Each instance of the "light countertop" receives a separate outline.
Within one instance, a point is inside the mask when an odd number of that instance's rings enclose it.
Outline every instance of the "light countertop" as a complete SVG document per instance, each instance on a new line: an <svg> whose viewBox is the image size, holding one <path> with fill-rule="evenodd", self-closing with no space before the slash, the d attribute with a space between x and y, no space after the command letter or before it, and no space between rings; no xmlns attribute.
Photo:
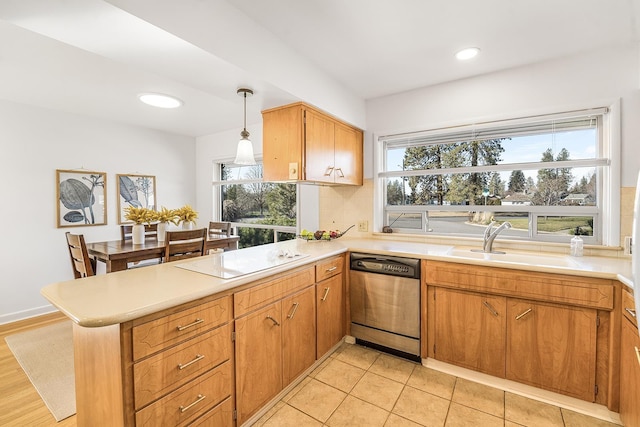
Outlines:
<svg viewBox="0 0 640 427"><path fill-rule="evenodd" d="M349 251L409 257L544 272L603 278L617 280L632 288L630 260L600 257L574 257L528 252L511 251L504 255L472 252L470 247L465 247L376 239L353 239L345 237L330 242L294 240L218 254L185 261L162 264L69 281L50 284L41 290L43 296L73 321L84 327L97 327L120 323L224 291L329 257Z"/></svg>

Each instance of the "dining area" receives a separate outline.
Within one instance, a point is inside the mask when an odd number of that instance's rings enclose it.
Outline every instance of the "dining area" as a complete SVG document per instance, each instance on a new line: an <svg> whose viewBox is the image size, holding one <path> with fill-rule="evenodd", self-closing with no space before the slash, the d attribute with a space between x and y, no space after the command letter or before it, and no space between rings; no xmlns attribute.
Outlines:
<svg viewBox="0 0 640 427"><path fill-rule="evenodd" d="M189 229L177 229L164 232L159 236L158 223L144 224L144 234L142 240L133 237L133 224L120 224L121 239L117 240L86 242L82 234L66 233L67 244L75 278L87 277L95 275L98 262L104 264L106 273L110 273L140 267L206 255L215 251L230 251L238 249L239 236L232 234L231 223L210 221L207 228Z"/></svg>

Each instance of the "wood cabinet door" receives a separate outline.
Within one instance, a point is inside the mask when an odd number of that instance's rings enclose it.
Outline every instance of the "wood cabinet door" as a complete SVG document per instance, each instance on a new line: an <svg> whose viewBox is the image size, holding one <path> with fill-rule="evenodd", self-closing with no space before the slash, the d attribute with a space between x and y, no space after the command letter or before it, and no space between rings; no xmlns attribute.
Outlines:
<svg viewBox="0 0 640 427"><path fill-rule="evenodd" d="M505 359L506 297L486 295L456 291L444 288L435 288L435 325L434 354L436 359L503 378L505 374Z"/></svg>
<svg viewBox="0 0 640 427"><path fill-rule="evenodd" d="M335 147L335 124L333 120L310 110L306 110L305 135L305 180L310 181L333 183L335 179L335 161L334 157Z"/></svg>
<svg viewBox="0 0 640 427"><path fill-rule="evenodd" d="M335 124L335 184L342 184L362 185L363 173L363 140L361 131L338 123Z"/></svg>
<svg viewBox="0 0 640 427"><path fill-rule="evenodd" d="M589 401L594 401L595 394L597 310L531 302L523 300L507 299L507 327L506 378Z"/></svg>
<svg viewBox="0 0 640 427"><path fill-rule="evenodd" d="M317 357L318 359L328 352L331 348L343 338L345 334L344 328L345 322L345 302L343 282L343 275L339 274L328 279L322 281L316 284L317 326Z"/></svg>
<svg viewBox="0 0 640 427"><path fill-rule="evenodd" d="M316 358L316 320L315 297L315 287L311 286L306 289L282 300L283 338L282 336L283 359L283 386L285 387L315 362Z"/></svg>
<svg viewBox="0 0 640 427"><path fill-rule="evenodd" d="M640 426L640 338L638 334L638 329L627 319L623 317L622 322L621 351L620 382L620 416L625 426Z"/></svg>
<svg viewBox="0 0 640 427"><path fill-rule="evenodd" d="M235 321L236 339L235 345L236 365L236 388L238 425L242 424L255 412L282 390L282 308L282 303L279 301Z"/></svg>
<svg viewBox="0 0 640 427"><path fill-rule="evenodd" d="M297 164L296 179L303 179L302 171L304 134L303 117L304 111L300 105L295 105L290 107L277 109L263 113L263 180L268 181L277 181L290 180L290 163Z"/></svg>

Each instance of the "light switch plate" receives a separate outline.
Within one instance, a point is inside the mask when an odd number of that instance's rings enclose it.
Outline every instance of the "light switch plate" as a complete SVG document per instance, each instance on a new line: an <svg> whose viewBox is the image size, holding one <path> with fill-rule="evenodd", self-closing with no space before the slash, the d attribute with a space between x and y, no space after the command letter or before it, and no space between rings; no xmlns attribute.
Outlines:
<svg viewBox="0 0 640 427"><path fill-rule="evenodd" d="M362 220L358 222L358 231L361 232L367 232L368 230L368 221L364 220Z"/></svg>
<svg viewBox="0 0 640 427"><path fill-rule="evenodd" d="M298 179L298 163L296 162L291 162L293 163L289 163L289 179Z"/></svg>

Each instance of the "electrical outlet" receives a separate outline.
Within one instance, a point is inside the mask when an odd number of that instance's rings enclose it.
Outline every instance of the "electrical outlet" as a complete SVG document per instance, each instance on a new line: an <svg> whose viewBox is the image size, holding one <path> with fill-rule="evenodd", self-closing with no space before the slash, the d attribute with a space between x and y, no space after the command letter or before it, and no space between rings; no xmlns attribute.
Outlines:
<svg viewBox="0 0 640 427"><path fill-rule="evenodd" d="M627 255L631 255L632 253L632 238L629 236L625 236L624 239L624 254Z"/></svg>
<svg viewBox="0 0 640 427"><path fill-rule="evenodd" d="M361 232L368 232L368 221L364 220L362 220L358 222L358 231Z"/></svg>

